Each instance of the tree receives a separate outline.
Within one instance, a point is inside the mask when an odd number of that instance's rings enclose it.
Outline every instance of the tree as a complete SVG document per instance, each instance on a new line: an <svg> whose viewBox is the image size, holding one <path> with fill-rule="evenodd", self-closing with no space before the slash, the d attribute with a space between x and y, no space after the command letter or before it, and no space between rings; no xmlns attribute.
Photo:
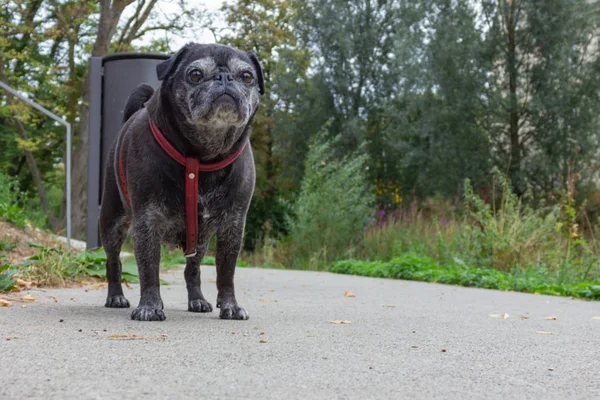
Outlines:
<svg viewBox="0 0 600 400"><path fill-rule="evenodd" d="M397 160L397 171L380 170L378 176L394 179L394 171L405 195L411 194L419 198L437 195L451 198L460 196L462 183L466 177L477 184L484 180L490 168L489 138L485 126L486 105L484 96L486 73L489 68L481 32L476 25L476 14L469 0L439 0L428 4L421 3L404 9L402 15L406 29L396 31L395 42L395 57L389 68L398 72L400 82L395 85L395 93L382 111L383 129L383 145L390 160ZM394 163L388 162L388 170L394 168Z"/></svg>
<svg viewBox="0 0 600 400"><path fill-rule="evenodd" d="M482 5L482 17L488 31L487 43L492 56L494 69L490 75L489 89L486 94L492 112L489 126L496 163L501 169L507 169L517 193L522 194L528 184L534 186L537 192L548 193L566 184L570 163L578 171L586 170L588 178L597 172L596 154L600 111L598 99L600 89L597 71L600 55L593 49L598 40L599 14L597 2L558 0L483 0Z"/></svg>

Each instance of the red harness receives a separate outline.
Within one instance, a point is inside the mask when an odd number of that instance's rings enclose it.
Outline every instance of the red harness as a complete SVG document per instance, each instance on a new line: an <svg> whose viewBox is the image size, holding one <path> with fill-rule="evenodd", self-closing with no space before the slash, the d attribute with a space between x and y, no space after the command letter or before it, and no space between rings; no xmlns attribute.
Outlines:
<svg viewBox="0 0 600 400"><path fill-rule="evenodd" d="M220 170L231 164L239 157L246 147L246 143L236 152L219 162L208 164L201 164L197 157L187 157L178 152L168 141L157 126L149 119L149 125L154 137L163 150L175 161L185 167L185 210L186 232L186 243L184 251L185 257L192 257L196 255L196 249L198 229L198 188L199 172L210 172ZM119 153L118 167L122 190L130 206L131 206L131 201L128 193L122 160Z"/></svg>

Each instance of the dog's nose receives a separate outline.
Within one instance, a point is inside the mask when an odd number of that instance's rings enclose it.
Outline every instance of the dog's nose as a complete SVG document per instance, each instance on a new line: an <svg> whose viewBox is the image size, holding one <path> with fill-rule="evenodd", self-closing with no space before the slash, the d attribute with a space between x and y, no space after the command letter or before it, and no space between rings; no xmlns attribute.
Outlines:
<svg viewBox="0 0 600 400"><path fill-rule="evenodd" d="M219 72L215 75L214 79L220 81L224 82L228 82L233 80L233 78L231 74L226 72Z"/></svg>

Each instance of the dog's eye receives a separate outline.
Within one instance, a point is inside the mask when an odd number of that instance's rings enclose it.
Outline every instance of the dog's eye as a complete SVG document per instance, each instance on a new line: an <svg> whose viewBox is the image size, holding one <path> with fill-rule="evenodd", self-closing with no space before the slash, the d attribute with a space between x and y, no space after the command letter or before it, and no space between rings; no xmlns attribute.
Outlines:
<svg viewBox="0 0 600 400"><path fill-rule="evenodd" d="M249 84L250 84L253 82L254 78L252 74L250 72L246 71L241 74L241 77L244 83Z"/></svg>
<svg viewBox="0 0 600 400"><path fill-rule="evenodd" d="M197 83L203 78L203 74L200 70L196 69L190 71L188 75L191 82L196 83Z"/></svg>

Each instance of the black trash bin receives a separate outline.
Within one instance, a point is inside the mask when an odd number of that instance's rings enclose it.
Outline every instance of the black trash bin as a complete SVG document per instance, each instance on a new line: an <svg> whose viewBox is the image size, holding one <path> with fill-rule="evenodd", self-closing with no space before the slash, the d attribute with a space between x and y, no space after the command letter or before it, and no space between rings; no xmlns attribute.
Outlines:
<svg viewBox="0 0 600 400"><path fill-rule="evenodd" d="M123 109L130 94L136 87L143 83L147 83L154 87L158 86L159 82L156 75L156 65L169 57L168 55L148 53L120 53L104 57L92 57L90 68L90 96L88 180L87 245L88 250L101 247L98 227L98 223L106 161L111 146L122 126Z"/></svg>

